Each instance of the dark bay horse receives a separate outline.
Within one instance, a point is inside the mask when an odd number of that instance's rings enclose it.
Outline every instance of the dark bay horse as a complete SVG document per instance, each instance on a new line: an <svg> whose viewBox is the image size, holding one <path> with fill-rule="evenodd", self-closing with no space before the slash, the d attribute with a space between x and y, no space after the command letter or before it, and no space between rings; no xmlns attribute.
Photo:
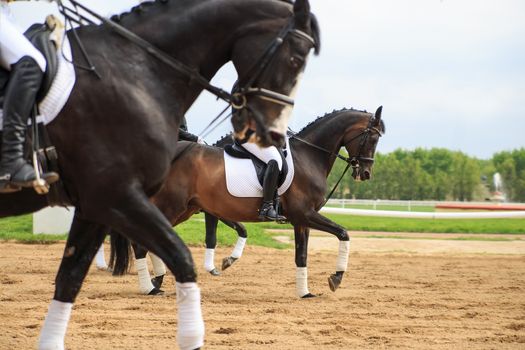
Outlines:
<svg viewBox="0 0 525 350"><path fill-rule="evenodd" d="M294 227L297 295L302 298L313 297L307 286L307 247L310 228L321 230L335 235L340 241L336 272L329 277L329 285L332 292L337 289L347 268L349 249L349 237L345 229L317 212L324 203L327 187L327 179L340 149L344 146L349 156L347 160L353 167L353 178L359 180L370 180L375 151L379 138L385 130L380 107L375 114L353 110L345 110L335 111L322 117L311 123L289 140L295 171L293 180L289 188L281 197L283 213ZM166 216L174 226L186 220L201 209L206 212L207 228L207 240L214 241L217 221L213 222L213 216L229 221L232 226L237 222L259 222L258 213L261 198L237 197L230 195L226 187L223 150L220 148L200 145L181 141L179 147L184 150L171 167L170 174L163 187L151 200ZM141 259L147 254L145 249L135 246L136 256ZM234 257L239 257L243 247L236 246L237 252ZM114 248L119 251L128 251L127 246ZM233 227L242 233L242 227ZM127 267L117 266L121 271ZM124 259L121 263L128 263Z"/></svg>
<svg viewBox="0 0 525 350"><path fill-rule="evenodd" d="M87 70L76 68L76 84L66 105L58 116L47 128L59 158L60 175L69 196L68 200L76 209L75 214L55 283L55 292L41 333L39 347L43 349L62 349L72 307L94 256L110 227L150 250L161 258L177 278L178 342L182 349L199 348L203 343L204 331L195 269L190 251L174 231L170 223L149 198L160 189L178 152L177 142L179 123L204 87L116 32L107 23L102 25L86 25L68 33L75 61L85 65L79 41L88 54L100 77ZM244 138L247 129L256 129L256 141L262 144L282 144L292 99L288 96L294 91L311 47L319 50L318 29L307 0L297 0L292 6L289 2L269 0L158 0L140 5L119 17L120 25L144 39L193 72L208 80L227 62L232 61L237 71L240 89L235 104L240 111L232 120L237 137ZM17 193L0 195L0 217L32 212L49 205L45 198L25 189Z"/></svg>

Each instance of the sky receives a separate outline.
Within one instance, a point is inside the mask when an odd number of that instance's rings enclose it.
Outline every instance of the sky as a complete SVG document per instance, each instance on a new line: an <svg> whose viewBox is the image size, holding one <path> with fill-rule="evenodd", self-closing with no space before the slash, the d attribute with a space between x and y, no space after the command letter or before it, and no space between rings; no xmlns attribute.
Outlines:
<svg viewBox="0 0 525 350"><path fill-rule="evenodd" d="M311 121L327 112L344 107L372 111L382 104L387 133L380 141L378 151L386 154L398 148L408 149L440 147L461 151L471 156L487 159L497 152L525 147L525 0L310 0L312 12L318 17L322 36L321 54L310 58L298 93L290 127L297 131ZM205 91L187 113L189 130L198 135L225 105ZM44 18L47 13L55 11L52 3L30 1L11 4L15 20L22 28ZM137 4L139 0L80 0L103 15L119 13ZM228 91L237 77L231 65L226 65L211 81ZM225 122L204 139L211 143L232 130L230 122Z"/></svg>

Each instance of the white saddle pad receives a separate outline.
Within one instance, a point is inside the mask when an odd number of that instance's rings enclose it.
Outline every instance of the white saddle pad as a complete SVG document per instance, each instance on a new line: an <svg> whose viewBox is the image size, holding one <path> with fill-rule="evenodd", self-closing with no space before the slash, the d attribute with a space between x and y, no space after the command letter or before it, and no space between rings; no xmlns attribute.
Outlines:
<svg viewBox="0 0 525 350"><path fill-rule="evenodd" d="M39 116L37 116L37 121L46 124L50 123L59 113L67 102L75 83L75 70L73 64L69 62L72 60L71 48L68 40L65 38L61 49L64 52L58 52L58 66L56 75L46 96L39 105ZM0 130L2 129L3 121L3 110L0 108Z"/></svg>
<svg viewBox="0 0 525 350"><path fill-rule="evenodd" d="M239 197L262 197L262 187L258 180L256 172L253 163L251 159L242 159L233 157L224 152L225 167L226 183L228 191L232 196ZM288 165L288 172L285 180L282 185L278 188L278 194L281 195L287 191L291 184L294 176L294 171L293 158L291 154L291 149L287 140L286 139L287 152L286 161Z"/></svg>

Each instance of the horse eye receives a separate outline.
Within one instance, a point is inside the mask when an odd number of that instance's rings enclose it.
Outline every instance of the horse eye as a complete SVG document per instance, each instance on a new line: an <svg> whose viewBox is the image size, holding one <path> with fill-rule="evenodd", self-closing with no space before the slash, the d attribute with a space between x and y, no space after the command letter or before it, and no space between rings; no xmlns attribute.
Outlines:
<svg viewBox="0 0 525 350"><path fill-rule="evenodd" d="M292 56L291 58L290 56L290 62L291 66L295 68L300 68L298 67L302 66L303 62L302 58L296 56Z"/></svg>

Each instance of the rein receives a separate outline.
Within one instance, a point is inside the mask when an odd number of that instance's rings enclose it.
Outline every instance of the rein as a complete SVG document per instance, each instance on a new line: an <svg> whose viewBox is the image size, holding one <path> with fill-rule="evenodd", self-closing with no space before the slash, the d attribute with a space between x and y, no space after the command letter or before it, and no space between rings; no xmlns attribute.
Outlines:
<svg viewBox="0 0 525 350"><path fill-rule="evenodd" d="M371 116L367 126L363 131L349 140L340 147L346 146L358 138L360 138L360 142L357 156L345 157L339 154L314 144L294 134L291 137L314 148L336 157L346 162L347 164L344 170L336 183L320 207L321 209L331 197L339 185L344 176L351 166L354 172L360 168L360 161L367 161L373 163L375 158L365 157L361 156L362 151L371 132L376 132L380 136L382 135L381 131L375 127L372 126L373 116Z"/></svg>
<svg viewBox="0 0 525 350"><path fill-rule="evenodd" d="M90 23L94 22L78 13L78 7L100 21L122 36L176 71L189 78L190 82L195 82L203 88L229 104L233 109L238 110L246 108L248 104L247 97L252 95L271 102L287 106L294 106L294 99L279 92L252 86L259 77L263 73L288 34L294 35L309 42L311 46L315 46L315 40L308 34L293 27L293 16L267 48L262 56L251 69L252 74L247 75L251 78L232 94L211 84L208 80L198 73L197 70L186 65L129 30L111 20L100 15L74 0L70 0L76 9L71 9L63 5L62 1L58 0L59 10L66 19L81 24L82 20ZM251 113L257 125L261 127L261 131L266 133L267 129L262 120L262 113ZM83 45L80 45L83 54L89 65L86 69L93 72L100 78L83 49ZM209 128L225 111L223 111L205 128ZM74 32L76 40L80 43L75 31ZM75 19L72 14L77 15Z"/></svg>

